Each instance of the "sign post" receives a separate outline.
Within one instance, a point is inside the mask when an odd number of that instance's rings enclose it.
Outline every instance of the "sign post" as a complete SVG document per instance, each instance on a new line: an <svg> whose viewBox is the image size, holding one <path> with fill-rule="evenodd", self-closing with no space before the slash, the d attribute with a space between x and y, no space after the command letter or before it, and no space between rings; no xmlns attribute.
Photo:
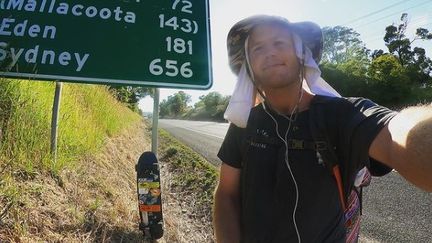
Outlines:
<svg viewBox="0 0 432 243"><path fill-rule="evenodd" d="M55 92L53 106L52 112L51 133L51 140L50 149L54 162L55 165L57 161L57 149L58 129L58 122L61 98L62 84L61 82L56 82Z"/></svg>
<svg viewBox="0 0 432 243"><path fill-rule="evenodd" d="M158 134L158 128L159 108L159 100L160 92L158 88L156 88L154 94L153 103L154 101L153 105L152 126L152 144L151 148L152 152L156 155L157 158L158 142L158 138L157 140Z"/></svg>

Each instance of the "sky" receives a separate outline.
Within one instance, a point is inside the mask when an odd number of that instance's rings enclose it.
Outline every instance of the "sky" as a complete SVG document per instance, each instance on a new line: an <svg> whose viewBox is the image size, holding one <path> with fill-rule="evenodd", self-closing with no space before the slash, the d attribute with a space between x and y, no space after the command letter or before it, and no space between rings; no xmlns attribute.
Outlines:
<svg viewBox="0 0 432 243"><path fill-rule="evenodd" d="M370 50L380 49L387 50L382 39L385 33L385 27L394 23L398 23L402 13L408 13L409 22L407 33L407 37L413 37L416 29L420 27L432 30L432 0L314 0L209 0L210 8L210 25L211 31L213 84L211 89L205 91L201 90L182 90L192 96L190 106L199 100L199 96L215 91L225 95L231 95L236 82L236 76L229 70L226 46L226 37L231 27L241 19L257 14L266 14L283 16L292 22L313 21L322 27L342 25L352 28L360 34L360 38ZM139 107L146 112L153 112L153 98L147 97L139 101ZM427 56L432 57L432 42L418 40L413 45L425 48ZM160 101L181 90L162 88L160 92Z"/></svg>

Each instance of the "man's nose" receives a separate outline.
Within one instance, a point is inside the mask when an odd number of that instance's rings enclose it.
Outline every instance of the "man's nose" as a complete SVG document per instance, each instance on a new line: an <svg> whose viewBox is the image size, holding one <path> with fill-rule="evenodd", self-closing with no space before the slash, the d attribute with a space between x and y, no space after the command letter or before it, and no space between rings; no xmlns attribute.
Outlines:
<svg viewBox="0 0 432 243"><path fill-rule="evenodd" d="M274 56L278 54L278 50L273 46L268 46L267 48L266 46L265 54L266 52L266 57L269 57Z"/></svg>

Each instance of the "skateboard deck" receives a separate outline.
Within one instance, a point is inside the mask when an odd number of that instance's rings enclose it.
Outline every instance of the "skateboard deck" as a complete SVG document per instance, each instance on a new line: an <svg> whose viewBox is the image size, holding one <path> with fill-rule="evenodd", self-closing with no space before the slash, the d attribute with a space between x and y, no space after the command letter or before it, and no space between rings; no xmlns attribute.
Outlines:
<svg viewBox="0 0 432 243"><path fill-rule="evenodd" d="M145 237L153 239L160 239L163 235L163 220L161 196L160 177L160 173L158 161L154 153L150 152L144 152L140 157L136 166L137 176L137 189L139 205L140 222L139 227L143 232Z"/></svg>

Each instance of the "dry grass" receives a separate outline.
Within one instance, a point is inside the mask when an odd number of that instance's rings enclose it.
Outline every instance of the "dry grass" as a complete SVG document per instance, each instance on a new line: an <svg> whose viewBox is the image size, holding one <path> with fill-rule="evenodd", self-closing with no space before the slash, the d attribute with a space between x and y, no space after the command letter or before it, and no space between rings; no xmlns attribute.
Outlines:
<svg viewBox="0 0 432 243"><path fill-rule="evenodd" d="M187 190L181 192L174 190L175 186L172 185L173 178L175 175L171 174L172 169L168 168L170 165L164 165L161 170L162 181L164 214L165 232L164 238L165 242L182 242L186 243L193 242L199 243L210 242L214 242L210 211L207 211L207 215L202 216L202 213L197 213L196 201L195 194L200 192L192 193Z"/></svg>
<svg viewBox="0 0 432 243"><path fill-rule="evenodd" d="M165 223L167 231L165 238L167 242L214 242L212 226L212 214L213 192L217 182L218 174L215 168L192 150L164 132L160 130L160 156L162 185L164 190L164 213L169 216L165 218Z"/></svg>
<svg viewBox="0 0 432 243"><path fill-rule="evenodd" d="M102 152L94 156L87 156L78 162L76 168L63 170L55 180L49 175L38 174L31 180L25 180L18 182L20 191L24 191L27 195L21 195L19 205L3 219L0 234L0 242L89 242L136 242L142 240L142 235L137 228L138 221L134 164L136 160L143 151L148 150L149 143L142 124L127 131L121 135L107 140Z"/></svg>

